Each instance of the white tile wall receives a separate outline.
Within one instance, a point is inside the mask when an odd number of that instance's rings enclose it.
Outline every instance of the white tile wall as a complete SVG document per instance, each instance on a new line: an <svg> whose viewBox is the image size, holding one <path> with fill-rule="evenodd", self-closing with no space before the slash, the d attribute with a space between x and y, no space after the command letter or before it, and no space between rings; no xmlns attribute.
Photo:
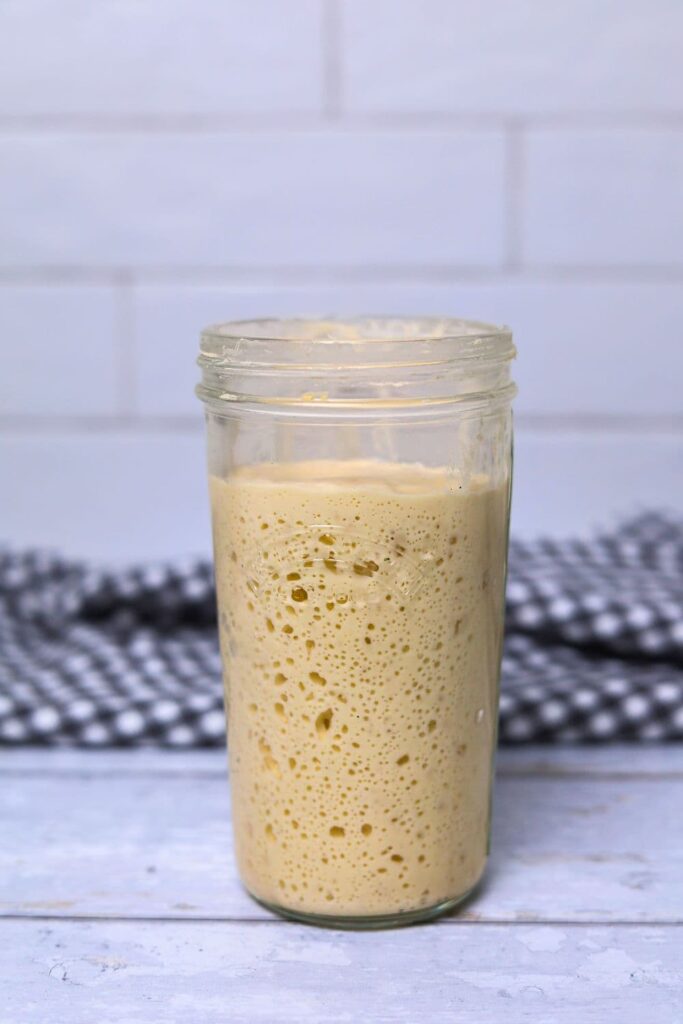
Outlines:
<svg viewBox="0 0 683 1024"><path fill-rule="evenodd" d="M323 5L316 0L231 0L223 4L212 0L96 0L3 0L0 16L0 112L9 115L199 115L292 112L320 112L323 69L322 29Z"/></svg>
<svg viewBox="0 0 683 1024"><path fill-rule="evenodd" d="M274 266L444 264L495 265L503 259L503 145L500 133L397 134L295 132L272 134L15 137L0 140L0 193L11 194L0 228L1 265L68 264L110 266Z"/></svg>
<svg viewBox="0 0 683 1024"><path fill-rule="evenodd" d="M193 395L198 330L215 319L295 312L441 312L511 323L518 343L519 423L514 528L519 534L579 532L637 504L683 506L683 64L680 59L683 7L678 0L517 0L232 0L224 5L207 0L4 0L0 5L0 541L49 544L107 561L206 550L208 541L200 408Z"/></svg>
<svg viewBox="0 0 683 1024"><path fill-rule="evenodd" d="M530 132L526 152L526 186L524 198L523 255L530 264L641 266L683 266L683 131L648 129L593 129L580 131L552 130Z"/></svg>
<svg viewBox="0 0 683 1024"><path fill-rule="evenodd" d="M17 286L0 289L0 416L97 415L115 415L122 410L119 296L115 289L99 287Z"/></svg>
<svg viewBox="0 0 683 1024"><path fill-rule="evenodd" d="M6 434L0 446L0 479L14 484L3 488L2 533L16 544L56 547L70 554L119 564L129 558L154 559L209 551L210 540L203 437L200 431L191 434L130 432L97 432L91 430L70 434L40 431L24 435Z"/></svg>
<svg viewBox="0 0 683 1024"><path fill-rule="evenodd" d="M680 512L683 505L683 446L678 435L651 435L629 432L548 434L520 429L516 439L512 530L520 537L584 535L599 527L613 525L626 514L654 508Z"/></svg>
<svg viewBox="0 0 683 1024"><path fill-rule="evenodd" d="M346 0L341 4L343 33L344 101L351 111L539 114L584 111L679 111L681 106L680 41L683 36L683 5L673 0L517 0Z"/></svg>

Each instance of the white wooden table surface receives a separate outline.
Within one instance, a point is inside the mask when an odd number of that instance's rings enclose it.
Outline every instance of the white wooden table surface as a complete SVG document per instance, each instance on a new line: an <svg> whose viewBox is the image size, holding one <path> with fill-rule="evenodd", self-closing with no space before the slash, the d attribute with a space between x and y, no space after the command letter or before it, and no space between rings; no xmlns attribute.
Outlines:
<svg viewBox="0 0 683 1024"><path fill-rule="evenodd" d="M683 747L589 749L532 748L500 752L494 815L494 850L484 886L460 913L429 925L376 933L351 933L303 927L274 918L244 895L231 858L228 791L223 753L0 751L0 1024L200 1024L252 1022L418 1022L574 1024L681 1024L683 1020Z"/></svg>

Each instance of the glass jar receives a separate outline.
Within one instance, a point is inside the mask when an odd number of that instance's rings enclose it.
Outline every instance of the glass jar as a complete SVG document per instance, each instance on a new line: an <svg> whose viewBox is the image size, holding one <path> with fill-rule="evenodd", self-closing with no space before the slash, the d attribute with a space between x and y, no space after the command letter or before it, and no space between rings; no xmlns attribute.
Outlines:
<svg viewBox="0 0 683 1024"><path fill-rule="evenodd" d="M238 864L244 883L255 899L279 913L310 923L367 928L416 922L447 911L468 895L481 877L488 851L492 773L496 736L512 460L510 362L515 352L508 329L454 319L377 317L342 320L266 320L220 324L202 332L198 394L205 404L220 640L224 669L234 833Z"/></svg>

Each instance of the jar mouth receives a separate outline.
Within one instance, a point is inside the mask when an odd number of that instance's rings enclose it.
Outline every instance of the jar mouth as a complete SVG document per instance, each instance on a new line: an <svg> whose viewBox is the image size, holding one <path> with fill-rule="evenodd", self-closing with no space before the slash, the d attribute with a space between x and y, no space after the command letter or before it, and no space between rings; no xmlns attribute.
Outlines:
<svg viewBox="0 0 683 1024"><path fill-rule="evenodd" d="M317 365L330 359L334 365L339 365L339 357L343 354L346 365L415 364L457 360L503 361L513 359L515 352L509 327L445 316L415 316L369 315L345 318L335 316L272 318L230 321L208 326L201 333L199 365L223 363L238 366L270 365L274 368L281 365L312 362Z"/></svg>
<svg viewBox="0 0 683 1024"><path fill-rule="evenodd" d="M196 391L204 401L249 401L285 403L324 402L337 405L364 402L445 400L504 389L509 395L509 365L516 353L509 327L446 316L419 316L369 315L349 317L331 316L249 319L211 325L202 331L198 363L203 372L203 381Z"/></svg>

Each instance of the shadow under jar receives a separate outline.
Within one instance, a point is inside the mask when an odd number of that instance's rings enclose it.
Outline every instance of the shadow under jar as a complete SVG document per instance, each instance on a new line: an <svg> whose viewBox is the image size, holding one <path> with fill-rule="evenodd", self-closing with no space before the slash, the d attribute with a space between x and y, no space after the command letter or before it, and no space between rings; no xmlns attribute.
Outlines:
<svg viewBox="0 0 683 1024"><path fill-rule="evenodd" d="M369 317L345 320L264 320L219 324L202 332L198 394L205 404L220 639L224 670L235 847L241 876L251 895L275 911L305 922L362 929L426 920L451 908L471 892L483 873L489 844L490 803L502 641L512 453L510 362L515 352L508 329L454 319Z"/></svg>

